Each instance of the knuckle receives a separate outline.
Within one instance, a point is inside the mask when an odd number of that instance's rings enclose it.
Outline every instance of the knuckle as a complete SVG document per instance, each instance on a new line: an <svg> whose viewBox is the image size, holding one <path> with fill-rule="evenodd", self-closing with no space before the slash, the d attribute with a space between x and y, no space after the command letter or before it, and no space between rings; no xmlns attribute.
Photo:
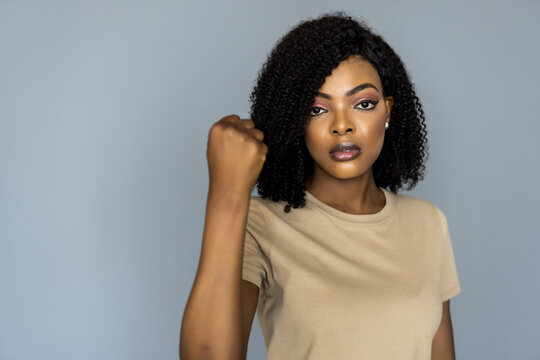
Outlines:
<svg viewBox="0 0 540 360"><path fill-rule="evenodd" d="M255 134L259 135L262 139L264 136L263 130L262 132L260 129L254 129Z"/></svg>
<svg viewBox="0 0 540 360"><path fill-rule="evenodd" d="M209 136L208 134L209 139L217 138L222 136L226 130L228 128L226 124L220 123L219 122L212 125L209 131Z"/></svg>
<svg viewBox="0 0 540 360"><path fill-rule="evenodd" d="M209 138L211 138L215 136L216 132L219 132L219 125L216 123L215 123L210 127L209 132Z"/></svg>
<svg viewBox="0 0 540 360"><path fill-rule="evenodd" d="M241 118L237 115L235 114L232 114L228 115L222 118L221 120L238 120Z"/></svg>
<svg viewBox="0 0 540 360"><path fill-rule="evenodd" d="M226 126L226 122L223 121L223 119L220 120L212 124L211 129L218 129L223 127Z"/></svg>
<svg viewBox="0 0 540 360"><path fill-rule="evenodd" d="M235 137L237 134L237 130L232 126L227 126L223 131L224 135L227 137Z"/></svg>

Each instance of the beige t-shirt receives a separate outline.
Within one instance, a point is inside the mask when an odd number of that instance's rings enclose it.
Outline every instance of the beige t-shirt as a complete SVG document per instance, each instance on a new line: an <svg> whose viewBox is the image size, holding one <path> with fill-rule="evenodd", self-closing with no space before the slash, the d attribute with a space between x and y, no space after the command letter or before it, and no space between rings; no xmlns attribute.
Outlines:
<svg viewBox="0 0 540 360"><path fill-rule="evenodd" d="M267 349L267 360L362 360L431 360L432 341L442 317L442 302L457 295L461 291L445 215L432 202L382 189L386 197L386 203L382 210L374 214L359 215L344 213L322 202L307 191L305 207L283 212L285 202L275 202L255 196L251 196L244 249L242 278L255 284L260 288L257 314Z"/></svg>

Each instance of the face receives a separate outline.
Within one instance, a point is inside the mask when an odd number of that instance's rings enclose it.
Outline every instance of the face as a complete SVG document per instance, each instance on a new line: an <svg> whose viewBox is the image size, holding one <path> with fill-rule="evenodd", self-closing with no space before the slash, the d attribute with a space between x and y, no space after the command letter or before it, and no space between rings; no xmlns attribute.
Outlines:
<svg viewBox="0 0 540 360"><path fill-rule="evenodd" d="M326 79L324 84L319 90L312 108L311 115L304 133L307 148L314 161L314 177L323 173L339 179L351 179L370 173L373 164L380 154L384 140L385 130L385 122L390 123L390 114L393 101L392 97L383 98L381 81L375 68L368 62L357 56L353 56L340 63Z"/></svg>

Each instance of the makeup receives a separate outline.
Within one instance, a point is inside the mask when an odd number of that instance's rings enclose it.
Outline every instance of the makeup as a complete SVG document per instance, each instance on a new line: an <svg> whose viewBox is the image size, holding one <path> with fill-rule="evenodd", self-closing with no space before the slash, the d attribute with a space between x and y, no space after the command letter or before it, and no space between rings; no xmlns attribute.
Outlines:
<svg viewBox="0 0 540 360"><path fill-rule="evenodd" d="M341 143L337 144L330 150L329 154L332 159L336 161L347 161L352 160L359 156L362 152L360 147L351 142Z"/></svg>

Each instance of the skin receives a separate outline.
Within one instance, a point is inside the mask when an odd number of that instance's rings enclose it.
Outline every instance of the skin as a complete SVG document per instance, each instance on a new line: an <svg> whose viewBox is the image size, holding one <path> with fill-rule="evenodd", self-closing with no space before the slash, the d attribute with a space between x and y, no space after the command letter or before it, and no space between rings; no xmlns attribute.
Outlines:
<svg viewBox="0 0 540 360"><path fill-rule="evenodd" d="M393 103L392 96L384 96L380 78L375 68L368 62L357 56L353 56L338 65L326 80L315 99L311 117L304 131L306 145L314 161L314 174L306 183L306 189L314 196L326 204L346 213L355 214L371 214L379 211L385 206L385 196L375 183L373 175L372 166L381 152L385 133L385 121L391 126L390 116ZM453 335L450 308L450 299L441 303L443 308L441 322L432 342L432 360L446 360L455 359ZM339 162L330 157L329 151L336 144L351 141L363 149L359 156L351 160ZM372 84L374 87L367 87L353 94L346 94L351 90L362 84Z"/></svg>
<svg viewBox="0 0 540 360"><path fill-rule="evenodd" d="M448 300L443 302L443 310L441 322L432 342L432 353L431 360L455 360L455 355L452 324L450 309L450 300Z"/></svg>
<svg viewBox="0 0 540 360"><path fill-rule="evenodd" d="M354 55L340 64L326 80L319 92L329 96L316 96L311 117L304 131L306 145L314 161L314 173L306 184L306 189L314 196L325 203L344 212L354 214L368 214L377 212L385 206L385 196L375 183L371 167L379 155L383 146L386 122L390 123L390 116L393 100L391 96L383 97L382 85L378 73L370 63ZM362 152L356 159L340 162L333 160L329 154L330 149L337 143L349 142L350 140L361 148ZM367 87L353 94L346 95L348 91L362 84L372 84L373 87Z"/></svg>
<svg viewBox="0 0 540 360"><path fill-rule="evenodd" d="M209 175L209 188L206 207L206 214L200 260L193 286L185 309L181 328L179 353L181 360L200 359L245 359L252 325L258 302L259 288L250 282L241 279L242 253L251 191L266 159L267 148L263 141L263 133L255 128L251 120L229 115L214 124L209 133L207 152ZM390 114L393 101L392 97L383 97L381 82L375 69L368 63L357 57L352 57L340 64L326 80L319 92L326 95L317 96L312 117L306 127L304 135L307 147L314 160L314 174L306 184L307 190L320 200L341 211L354 214L368 214L380 211L385 205L385 196L373 181L372 166L380 153L384 139L385 122L390 122ZM442 321L433 340L432 359L443 360L455 358L449 304L447 300L443 305ZM345 162L337 162L329 157L329 151L336 143L350 140L362 148L361 156ZM348 91L364 83L371 83L373 88L367 88L347 96ZM380 101L373 107L365 100Z"/></svg>
<svg viewBox="0 0 540 360"><path fill-rule="evenodd" d="M253 121L231 115L223 118L211 127L208 138L207 155L209 175L209 186L206 207L206 215L199 264L190 295L184 312L180 334L179 355L182 360L201 359L224 360L237 360L246 358L249 335L258 299L259 287L241 279L242 267L242 256L251 191L266 159L267 148L263 141L263 133L254 127Z"/></svg>

